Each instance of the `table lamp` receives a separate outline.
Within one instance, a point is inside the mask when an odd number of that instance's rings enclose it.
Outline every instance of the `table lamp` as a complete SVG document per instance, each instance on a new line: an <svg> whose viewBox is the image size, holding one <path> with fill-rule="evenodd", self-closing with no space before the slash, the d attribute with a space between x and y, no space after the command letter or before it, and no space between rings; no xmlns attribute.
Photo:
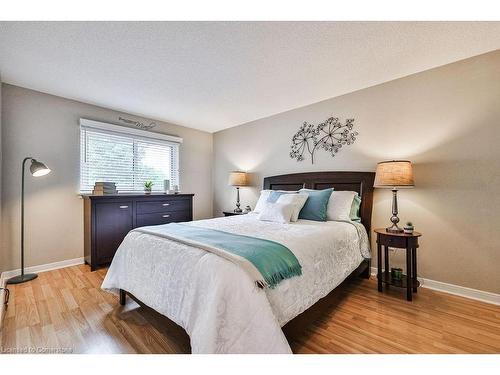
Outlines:
<svg viewBox="0 0 500 375"><path fill-rule="evenodd" d="M237 190L237 198L236 207L233 211L237 213L242 213L242 209L240 207L240 203L239 188L242 186L248 186L248 177L247 173L240 171L234 171L229 173L229 185L231 186L235 186Z"/></svg>
<svg viewBox="0 0 500 375"><path fill-rule="evenodd" d="M391 188L393 193L392 210L392 215L391 219L392 225L385 230L391 233L402 233L404 230L397 225L400 220L398 217L397 192L398 188L407 188L414 187L414 183L412 165L410 161L398 160L391 161L386 161L378 163L377 166L374 187L379 188Z"/></svg>

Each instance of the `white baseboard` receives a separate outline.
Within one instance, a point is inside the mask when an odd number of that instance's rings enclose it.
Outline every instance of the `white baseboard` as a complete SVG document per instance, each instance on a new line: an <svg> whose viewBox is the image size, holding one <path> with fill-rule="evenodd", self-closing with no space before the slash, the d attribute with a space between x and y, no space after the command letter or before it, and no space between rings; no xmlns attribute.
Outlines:
<svg viewBox="0 0 500 375"><path fill-rule="evenodd" d="M83 264L85 259L81 256L80 258L76 258L52 263L34 266L28 267L25 268L25 273L38 273L58 269L71 266ZM14 276L20 275L21 271L19 268L15 270L6 271L1 273L0 284L2 280L6 280Z"/></svg>
<svg viewBox="0 0 500 375"><path fill-rule="evenodd" d="M459 296L480 301L497 305L500 305L500 294L493 293L456 285L419 277L418 279L420 282L422 287ZM371 266L371 275L376 277L377 273L377 268Z"/></svg>

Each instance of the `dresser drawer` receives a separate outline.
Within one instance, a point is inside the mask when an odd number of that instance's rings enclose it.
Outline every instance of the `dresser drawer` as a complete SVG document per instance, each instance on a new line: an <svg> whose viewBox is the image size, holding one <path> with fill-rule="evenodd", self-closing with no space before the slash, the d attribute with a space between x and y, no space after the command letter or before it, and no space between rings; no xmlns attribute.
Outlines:
<svg viewBox="0 0 500 375"><path fill-rule="evenodd" d="M146 214L138 214L136 217L136 226L138 227L164 224L174 222L182 222L190 220L190 216L189 212L175 211L173 212L150 213Z"/></svg>
<svg viewBox="0 0 500 375"><path fill-rule="evenodd" d="M141 214L158 213L174 211L191 211L191 201L186 199L176 199L174 200L165 200L149 201L137 202L137 214Z"/></svg>

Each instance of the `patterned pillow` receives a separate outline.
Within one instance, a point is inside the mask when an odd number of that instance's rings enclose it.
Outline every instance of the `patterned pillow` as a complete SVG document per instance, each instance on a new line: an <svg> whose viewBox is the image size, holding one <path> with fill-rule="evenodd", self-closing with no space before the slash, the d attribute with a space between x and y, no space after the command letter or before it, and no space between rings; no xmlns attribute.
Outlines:
<svg viewBox="0 0 500 375"><path fill-rule="evenodd" d="M269 197L272 191L273 190L262 190L259 198L254 209L254 212L257 213L261 212L263 208L264 208Z"/></svg>
<svg viewBox="0 0 500 375"><path fill-rule="evenodd" d="M307 194L303 194L297 193L299 194L284 194L279 197L277 201L277 203L281 203L292 204L294 205L294 210L291 219L292 222L296 222L298 220L299 214L301 210L306 202L309 196Z"/></svg>
<svg viewBox="0 0 500 375"><path fill-rule="evenodd" d="M334 191L331 195L328 203L327 212L327 220L351 220L351 211L353 210L353 206L354 200L358 193L353 191ZM359 205L357 211L355 206L353 214L357 214L359 211Z"/></svg>
<svg viewBox="0 0 500 375"><path fill-rule="evenodd" d="M289 223L295 207L296 206L292 204L280 203L274 203L268 202L264 208L259 214L258 219L264 221L268 221L280 223Z"/></svg>

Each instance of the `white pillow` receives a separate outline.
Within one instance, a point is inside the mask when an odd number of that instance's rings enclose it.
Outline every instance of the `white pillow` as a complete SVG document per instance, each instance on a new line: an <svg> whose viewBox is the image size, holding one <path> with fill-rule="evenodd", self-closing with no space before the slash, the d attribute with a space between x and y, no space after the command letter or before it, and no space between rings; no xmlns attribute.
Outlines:
<svg viewBox="0 0 500 375"><path fill-rule="evenodd" d="M277 203L279 202L274 203L268 202L264 207L257 218L262 221L268 221L280 223L289 223L295 208L294 204Z"/></svg>
<svg viewBox="0 0 500 375"><path fill-rule="evenodd" d="M253 212L258 213L262 211L267 203L267 199L268 199L272 191L273 190L263 190L260 192L260 196L253 211Z"/></svg>
<svg viewBox="0 0 500 375"><path fill-rule="evenodd" d="M259 198L253 211L255 213L257 213L261 212L264 207L265 206L270 195L274 190L261 190ZM277 190L278 192L293 193L297 193L297 191L291 191Z"/></svg>
<svg viewBox="0 0 500 375"><path fill-rule="evenodd" d="M308 194L302 194L298 193L300 194L284 194L279 197L276 203L292 204L294 206L294 210L292 214L291 219L292 222L296 222L298 219L299 214L301 210L305 204L308 198Z"/></svg>
<svg viewBox="0 0 500 375"><path fill-rule="evenodd" d="M350 220L350 216L351 208L355 196L358 195L357 192L351 191L338 191L334 190L330 196L327 208L327 220Z"/></svg>

